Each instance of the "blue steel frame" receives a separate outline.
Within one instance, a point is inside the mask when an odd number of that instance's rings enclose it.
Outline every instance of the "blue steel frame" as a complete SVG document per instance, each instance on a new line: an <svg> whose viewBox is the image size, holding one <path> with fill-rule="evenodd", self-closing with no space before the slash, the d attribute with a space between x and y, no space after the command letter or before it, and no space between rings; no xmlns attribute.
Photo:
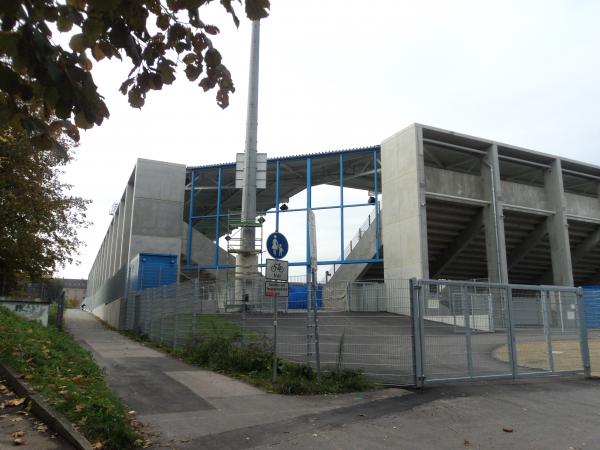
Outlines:
<svg viewBox="0 0 600 450"><path fill-rule="evenodd" d="M306 266L307 272L310 272L310 261L311 257L309 237L308 214L308 209L317 210L340 209L340 256L338 260L325 260L317 261L317 265L362 264L384 262L380 255L380 241L381 233L378 174L379 170L378 156L380 152L380 146L376 146L367 148L289 157L276 158L268 161L275 164L276 179L275 194L275 206L274 211L267 211L262 214L275 214L275 231L279 231L279 215L291 212L307 211L306 228L306 260L289 262L289 266ZM181 269L208 270L230 269L236 266L229 264L220 264L219 257L219 245L220 223L221 218L228 215L221 212L222 187L222 173L224 168L236 167L233 163L189 168L191 177L188 222L187 249L188 258L186 264ZM348 208L366 206L374 206L368 203L344 204L344 154L372 153L374 172L374 186L376 233L376 258L347 260L344 256L345 241L344 232L344 210ZM322 157L330 157L338 154L339 162L340 188L339 205L312 207L312 160ZM306 208L296 208L280 211L280 161L299 160L306 160L306 185L307 197ZM193 225L194 220L215 218L215 236L213 264L209 265L198 265L190 264L190 257L192 253ZM216 214L196 216L193 215L195 204L195 191L197 178L201 173L203 169L213 169L218 168L217 181L217 197Z"/></svg>

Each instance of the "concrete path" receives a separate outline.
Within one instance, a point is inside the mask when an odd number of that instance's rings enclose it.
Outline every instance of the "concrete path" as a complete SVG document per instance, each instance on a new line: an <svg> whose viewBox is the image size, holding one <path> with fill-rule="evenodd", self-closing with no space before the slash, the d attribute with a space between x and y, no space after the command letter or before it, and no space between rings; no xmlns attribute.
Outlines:
<svg viewBox="0 0 600 450"><path fill-rule="evenodd" d="M26 402L20 403L23 399L17 396L12 390L8 388L4 380L0 378L0 449L7 449L21 446L29 450L74 450L74 448L62 438L56 435L41 420L28 410L26 406Z"/></svg>
<svg viewBox="0 0 600 450"><path fill-rule="evenodd" d="M406 391L398 389L389 389L369 393L303 397L285 396L266 393L247 384L213 372L199 369L144 346L106 328L92 315L80 310L68 309L66 313L66 325L68 330L79 342L90 350L98 364L105 369L108 382L130 409L137 411L139 421L160 435L161 445L182 448L197 448L195 442L211 435L258 426L262 426L311 414L315 414L405 395Z"/></svg>

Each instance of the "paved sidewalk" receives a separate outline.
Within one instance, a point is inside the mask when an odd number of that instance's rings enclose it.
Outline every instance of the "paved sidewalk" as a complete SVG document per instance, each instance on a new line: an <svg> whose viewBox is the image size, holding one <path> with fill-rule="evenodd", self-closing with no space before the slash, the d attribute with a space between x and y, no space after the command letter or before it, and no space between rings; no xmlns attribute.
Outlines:
<svg viewBox="0 0 600 450"><path fill-rule="evenodd" d="M400 389L390 389L366 393L300 397L269 394L247 384L213 372L199 369L144 346L106 328L93 315L80 310L68 309L66 313L66 325L69 332L82 344L91 350L98 364L105 369L108 382L129 407L137 412L139 421L160 435L161 444L184 448L199 438L224 432L293 419L303 415L321 413L339 408L349 407L377 400L402 396L408 392Z"/></svg>

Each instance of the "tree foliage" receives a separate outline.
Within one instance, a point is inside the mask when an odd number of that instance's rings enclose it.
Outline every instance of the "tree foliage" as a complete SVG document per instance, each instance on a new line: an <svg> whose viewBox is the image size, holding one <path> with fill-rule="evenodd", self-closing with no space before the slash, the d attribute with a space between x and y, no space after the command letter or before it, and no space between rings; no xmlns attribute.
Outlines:
<svg viewBox="0 0 600 450"><path fill-rule="evenodd" d="M235 89L230 72L223 63L221 55L210 38L219 33L219 27L202 21L201 12L212 0L0 0L0 125L10 123L12 127L34 134L34 144L45 150L61 144L54 139L51 127L64 129L73 139L78 140L77 128L87 129L100 124L109 116L109 110L98 90L91 73L94 60L128 57L132 65L129 75L120 88L132 107L141 108L150 90L159 90L165 85L175 82L178 67L183 67L186 77L192 82L203 76L197 84L205 91L216 88L216 102L223 108L227 107L230 95ZM245 13L252 21L268 16L269 0L244 0ZM239 21L234 5L243 0L220 0L219 3L237 26ZM68 47L53 42L53 34L57 32L68 37ZM29 108L40 100L43 105L43 117L33 114ZM47 122L53 115L58 119L53 122Z"/></svg>
<svg viewBox="0 0 600 450"><path fill-rule="evenodd" d="M87 225L85 214L87 201L66 193L70 186L60 181L61 168L71 160L71 149L74 141L59 130L54 137L66 151L42 150L32 145L30 134L12 127L2 127L0 132L0 292L7 293L27 281L36 281L49 276L58 267L72 262L80 244L77 234L79 228Z"/></svg>

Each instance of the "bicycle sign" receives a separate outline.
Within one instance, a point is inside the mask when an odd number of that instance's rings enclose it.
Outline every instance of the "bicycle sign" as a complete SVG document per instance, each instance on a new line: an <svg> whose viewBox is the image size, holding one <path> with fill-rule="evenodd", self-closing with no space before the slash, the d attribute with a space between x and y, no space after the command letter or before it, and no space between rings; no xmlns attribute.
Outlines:
<svg viewBox="0 0 600 450"><path fill-rule="evenodd" d="M266 270L265 277L267 280L286 281L288 280L288 262L286 261L270 259L266 259Z"/></svg>

